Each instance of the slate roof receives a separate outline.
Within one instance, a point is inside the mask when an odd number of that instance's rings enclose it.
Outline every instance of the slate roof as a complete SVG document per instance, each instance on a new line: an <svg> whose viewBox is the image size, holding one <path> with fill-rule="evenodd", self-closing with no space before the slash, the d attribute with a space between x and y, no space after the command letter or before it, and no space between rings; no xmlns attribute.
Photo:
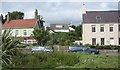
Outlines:
<svg viewBox="0 0 120 70"><path fill-rule="evenodd" d="M109 23L115 22L113 23L118 23L118 19L120 19L120 13L118 13L118 11L87 11L86 14L83 14L83 22L81 23L108 23L111 22ZM119 11L119 12L120 12L120 11Z"/></svg>

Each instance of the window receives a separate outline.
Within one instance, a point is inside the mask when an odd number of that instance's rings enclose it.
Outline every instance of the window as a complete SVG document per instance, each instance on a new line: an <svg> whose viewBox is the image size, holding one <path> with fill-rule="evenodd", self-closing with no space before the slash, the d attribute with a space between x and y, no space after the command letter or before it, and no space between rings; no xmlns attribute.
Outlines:
<svg viewBox="0 0 120 70"><path fill-rule="evenodd" d="M110 32L113 32L113 27L110 27Z"/></svg>
<svg viewBox="0 0 120 70"><path fill-rule="evenodd" d="M100 32L104 32L104 27L100 27Z"/></svg>
<svg viewBox="0 0 120 70"><path fill-rule="evenodd" d="M119 39L119 46L120 44L120 37Z"/></svg>
<svg viewBox="0 0 120 70"><path fill-rule="evenodd" d="M96 16L96 22L98 22L102 19L101 18L100 16Z"/></svg>
<svg viewBox="0 0 120 70"><path fill-rule="evenodd" d="M28 41L29 45L31 42L32 41Z"/></svg>
<svg viewBox="0 0 120 70"><path fill-rule="evenodd" d="M101 17L100 16L96 16L96 20L101 20Z"/></svg>
<svg viewBox="0 0 120 70"><path fill-rule="evenodd" d="M113 24L110 24L109 27L109 31L112 32L113 32Z"/></svg>
<svg viewBox="0 0 120 70"><path fill-rule="evenodd" d="M118 28L119 30L120 33L120 24Z"/></svg>
<svg viewBox="0 0 120 70"><path fill-rule="evenodd" d="M56 25L56 28L63 28L63 25Z"/></svg>
<svg viewBox="0 0 120 70"><path fill-rule="evenodd" d="M103 37L102 39L101 37L101 45L102 45L106 44L103 42L105 42Z"/></svg>
<svg viewBox="0 0 120 70"><path fill-rule="evenodd" d="M25 29L24 31L24 35L27 35L27 31Z"/></svg>
<svg viewBox="0 0 120 70"><path fill-rule="evenodd" d="M100 25L100 32L104 32L104 25Z"/></svg>
<svg viewBox="0 0 120 70"><path fill-rule="evenodd" d="M96 45L96 38L92 38L92 45Z"/></svg>
<svg viewBox="0 0 120 70"><path fill-rule="evenodd" d="M18 30L16 30L15 33L16 37L18 34Z"/></svg>
<svg viewBox="0 0 120 70"><path fill-rule="evenodd" d="M96 32L96 28L95 25L92 25L92 32Z"/></svg>

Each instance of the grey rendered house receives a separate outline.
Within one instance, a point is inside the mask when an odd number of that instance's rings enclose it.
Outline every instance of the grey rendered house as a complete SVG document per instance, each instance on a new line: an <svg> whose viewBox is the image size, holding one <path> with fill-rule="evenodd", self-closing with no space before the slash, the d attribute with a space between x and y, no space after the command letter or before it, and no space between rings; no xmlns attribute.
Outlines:
<svg viewBox="0 0 120 70"><path fill-rule="evenodd" d="M115 11L87 11L87 12L83 14L83 19L82 23L83 27L83 44L87 44L96 45L96 44L103 45L120 45L120 22L119 24L120 19L120 15L117 10Z"/></svg>
<svg viewBox="0 0 120 70"><path fill-rule="evenodd" d="M50 24L50 28L56 32L67 32L74 31L76 30L72 28L71 29L70 24L64 24L60 23L62 24Z"/></svg>

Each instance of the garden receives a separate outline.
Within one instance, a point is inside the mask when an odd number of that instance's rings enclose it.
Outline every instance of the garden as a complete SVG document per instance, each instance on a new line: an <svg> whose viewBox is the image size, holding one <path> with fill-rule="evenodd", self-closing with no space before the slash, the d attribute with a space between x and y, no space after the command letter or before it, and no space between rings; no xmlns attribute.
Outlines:
<svg viewBox="0 0 120 70"><path fill-rule="evenodd" d="M12 57L13 67L12 65L10 66L4 66L4 63L3 65L3 69L6 68L4 69L13 68L11 69L16 68L14 69L24 68L37 69L35 68L39 69L38 68L42 69L40 68L45 69L49 69L56 68L54 69L63 68L118 68L118 56L114 56L100 55L96 55L87 53L83 53L77 52L78 53L68 52L48 52L50 53L46 52L38 52L34 53L20 53L19 55Z"/></svg>

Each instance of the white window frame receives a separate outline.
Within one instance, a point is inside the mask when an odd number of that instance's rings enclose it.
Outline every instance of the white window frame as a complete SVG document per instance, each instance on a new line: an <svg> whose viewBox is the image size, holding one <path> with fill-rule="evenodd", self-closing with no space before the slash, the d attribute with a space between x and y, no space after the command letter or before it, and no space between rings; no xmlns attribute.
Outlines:
<svg viewBox="0 0 120 70"><path fill-rule="evenodd" d="M24 30L24 34L26 37L27 33L27 30Z"/></svg>

